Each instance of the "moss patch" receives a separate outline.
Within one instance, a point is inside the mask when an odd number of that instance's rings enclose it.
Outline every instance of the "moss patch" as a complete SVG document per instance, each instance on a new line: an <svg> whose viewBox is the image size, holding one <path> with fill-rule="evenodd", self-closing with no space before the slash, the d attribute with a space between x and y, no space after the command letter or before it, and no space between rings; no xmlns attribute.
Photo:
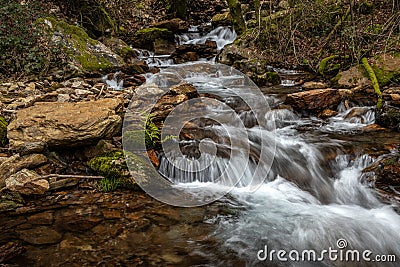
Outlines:
<svg viewBox="0 0 400 267"><path fill-rule="evenodd" d="M144 48L152 50L154 49L154 41L157 39L162 39L172 41L174 40L174 33L164 28L145 28L147 29L142 29L137 31L134 36L132 41L134 47Z"/></svg>
<svg viewBox="0 0 400 267"><path fill-rule="evenodd" d="M8 125L4 118L0 116L0 147L3 147L7 142L7 127Z"/></svg>
<svg viewBox="0 0 400 267"><path fill-rule="evenodd" d="M274 85L281 83L279 82L281 81L279 76L278 73L274 72L267 72L262 75L254 75L252 78L255 83L259 86L267 86L271 84Z"/></svg>
<svg viewBox="0 0 400 267"><path fill-rule="evenodd" d="M101 179L98 184L99 189L104 192L109 192L114 191L120 188L133 189L137 189L137 185L131 177L128 169L126 160L123 151L112 151L100 156L93 158L88 162L88 166L97 173L102 176L104 176L104 179Z"/></svg>
<svg viewBox="0 0 400 267"><path fill-rule="evenodd" d="M113 56L110 49L109 53L105 52L107 48L98 41L91 38L89 36L82 28L69 24L64 21L58 21L54 18L38 19L43 25L47 25L48 30L52 33L59 32L63 36L59 41L66 49L68 56L76 62L81 67L84 72L104 72L109 70L116 65L122 64L122 59Z"/></svg>

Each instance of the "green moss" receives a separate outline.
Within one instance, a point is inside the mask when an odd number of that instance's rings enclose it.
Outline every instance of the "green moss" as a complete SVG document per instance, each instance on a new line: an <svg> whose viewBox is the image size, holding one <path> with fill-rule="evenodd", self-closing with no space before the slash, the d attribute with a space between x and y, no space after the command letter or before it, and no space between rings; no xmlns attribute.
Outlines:
<svg viewBox="0 0 400 267"><path fill-rule="evenodd" d="M370 79L373 86L374 90L378 97L377 105L376 106L377 108L381 108L383 103L382 102L382 94L380 90L379 83L376 76L374 71L369 64L368 60L366 58L362 58L361 62L365 69L368 73L369 79Z"/></svg>
<svg viewBox="0 0 400 267"><path fill-rule="evenodd" d="M153 27L155 28L149 28L138 30L135 34L132 41L135 47L151 49L151 51L154 47L154 44L153 44L156 39L163 39L173 41L174 39L174 33L164 28L157 28Z"/></svg>
<svg viewBox="0 0 400 267"><path fill-rule="evenodd" d="M320 65L319 63L318 73L324 76L324 72L327 68L328 63L329 61L338 57L337 55L333 55L328 57L327 57L321 60Z"/></svg>
<svg viewBox="0 0 400 267"><path fill-rule="evenodd" d="M7 142L7 127L8 125L4 118L0 116L0 147L3 147Z"/></svg>
<svg viewBox="0 0 400 267"><path fill-rule="evenodd" d="M134 181L130 176L129 171L127 166L127 162L123 151L112 151L100 156L93 158L88 162L88 166L93 170L104 178L99 181L98 186L101 191L106 192L114 191L119 188L133 189L137 188Z"/></svg>
<svg viewBox="0 0 400 267"><path fill-rule="evenodd" d="M105 57L101 54L97 55L91 51L90 51L89 47L91 46L102 45L99 41L90 38L83 28L73 25L68 24L64 21L58 21L55 19L50 17L45 19L38 19L43 24L46 20L50 22L52 26L49 30L53 33L56 32L61 32L65 37L65 46L69 57L75 59L82 67L83 71L89 72L98 71L104 71L108 70L113 67L113 64Z"/></svg>
<svg viewBox="0 0 400 267"><path fill-rule="evenodd" d="M392 157L391 157L385 161L384 160L384 165L387 166L392 165L396 165L398 162L400 158L400 154L398 154L396 155Z"/></svg>
<svg viewBox="0 0 400 267"><path fill-rule="evenodd" d="M76 59L85 71L90 71L88 72L96 71L100 71L107 70L113 67L113 65L108 61L104 58L98 58L95 56L88 53L83 53L82 55L76 56Z"/></svg>
<svg viewBox="0 0 400 267"><path fill-rule="evenodd" d="M255 83L259 86L266 86L270 84L271 84L275 85L280 83L280 77L278 73L274 72L267 72L262 75L254 75L252 78Z"/></svg>
<svg viewBox="0 0 400 267"><path fill-rule="evenodd" d="M126 177L127 168L124 155L122 151L112 151L100 156L91 159L88 163L88 165L91 169L95 171L100 175L106 178L110 178L114 179Z"/></svg>

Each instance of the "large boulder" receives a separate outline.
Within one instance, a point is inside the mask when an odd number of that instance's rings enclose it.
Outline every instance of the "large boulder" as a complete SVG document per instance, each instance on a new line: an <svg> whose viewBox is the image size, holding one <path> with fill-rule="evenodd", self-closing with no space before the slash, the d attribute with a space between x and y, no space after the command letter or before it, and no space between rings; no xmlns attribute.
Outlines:
<svg viewBox="0 0 400 267"><path fill-rule="evenodd" d="M49 33L53 35L52 41L58 43L64 48L68 55L72 60L69 71L75 67L76 72L72 74L68 72L68 75L79 75L83 73L102 72L116 68L122 67L126 64L123 59L109 48L100 42L89 37L87 33L81 28L77 26L71 25L63 21L58 21L52 18L40 19L41 24Z"/></svg>
<svg viewBox="0 0 400 267"><path fill-rule="evenodd" d="M187 31L188 27L188 23L187 23L181 19L177 18L174 18L170 20L164 20L153 24L152 27L159 28L163 28L173 32L182 32Z"/></svg>
<svg viewBox="0 0 400 267"><path fill-rule="evenodd" d="M111 137L120 130L121 122L121 117L117 114L122 104L120 100L107 98L95 101L68 103L53 102L49 103L40 102L31 107L18 111L16 115L16 119L9 124L8 129L8 135L11 147L17 148L22 147L26 144L40 142L45 144L50 148L54 147L83 145L95 143L102 139Z"/></svg>
<svg viewBox="0 0 400 267"><path fill-rule="evenodd" d="M302 92L295 93L287 95L286 104L291 105L294 109L299 110L305 110L314 112L318 112L322 111L326 109L335 109L341 101L341 97L337 89L316 89Z"/></svg>

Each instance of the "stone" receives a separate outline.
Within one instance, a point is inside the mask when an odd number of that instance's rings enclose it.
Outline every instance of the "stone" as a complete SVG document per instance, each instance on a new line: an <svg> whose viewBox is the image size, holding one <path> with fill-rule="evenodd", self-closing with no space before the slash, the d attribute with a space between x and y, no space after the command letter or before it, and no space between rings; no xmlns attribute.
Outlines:
<svg viewBox="0 0 400 267"><path fill-rule="evenodd" d="M393 130L400 131L400 108L386 105L385 104L382 108L377 110L376 115L376 123L379 125Z"/></svg>
<svg viewBox="0 0 400 267"><path fill-rule="evenodd" d="M336 89L317 89L313 90L308 91L295 93L287 95L285 102L286 104L291 105L294 109L311 111L315 112L319 112L325 109L334 109L338 106L341 101L341 97Z"/></svg>
<svg viewBox="0 0 400 267"><path fill-rule="evenodd" d="M71 59L71 60L63 70L57 70L51 74L57 78L74 77L81 75L84 73L103 72L115 68L123 67L125 63L123 59L102 43L89 37L87 33L82 28L67 23L61 20L59 21L53 18L38 19L38 25L42 26L44 30L53 35L52 41L57 44L61 45L67 52Z"/></svg>
<svg viewBox="0 0 400 267"><path fill-rule="evenodd" d="M5 185L5 181L7 178L23 169L28 169L37 167L42 165L48 162L48 161L47 157L41 154L34 154L23 156L18 155L20 154L15 154L0 164L0 187L3 187Z"/></svg>
<svg viewBox="0 0 400 267"><path fill-rule="evenodd" d="M214 15L211 22L213 27L225 26L229 26L233 24L233 22L232 17L229 11L223 13Z"/></svg>
<svg viewBox="0 0 400 267"><path fill-rule="evenodd" d="M216 44L211 41L206 44L186 44L178 46L176 48L175 52L171 54L170 58L172 58L174 62L174 63L179 64L184 63L190 61L196 61L200 59L198 58L205 58L210 59L216 56L217 54Z"/></svg>
<svg viewBox="0 0 400 267"><path fill-rule="evenodd" d="M280 84L281 80L280 77L277 72L266 72L265 74L259 75L255 74L251 77L255 84L259 86L268 86Z"/></svg>
<svg viewBox="0 0 400 267"><path fill-rule="evenodd" d="M18 234L20 239L24 240L24 241L34 245L39 245L54 244L59 243L62 239L62 235L56 231L48 227L42 226L41 226L34 228L30 229L17 231Z"/></svg>
<svg viewBox="0 0 400 267"><path fill-rule="evenodd" d="M167 40L161 39L156 39L154 42L154 50L155 54L160 55L168 55L173 53L174 51L175 53L175 43Z"/></svg>
<svg viewBox="0 0 400 267"><path fill-rule="evenodd" d="M121 117L115 113L121 108L121 100L108 98L95 101L91 101L74 103L61 103L57 102L47 103L37 103L32 107L18 111L16 115L16 119L9 124L8 129L8 135L11 147L17 148L23 146L28 142L41 142L45 144L50 148L65 146L70 146L92 144L102 139L111 137L120 130L121 122Z"/></svg>
<svg viewBox="0 0 400 267"><path fill-rule="evenodd" d="M324 119L330 118L335 116L339 113L336 111L335 111L328 109L326 109L324 110L318 114L318 117Z"/></svg>
<svg viewBox="0 0 400 267"><path fill-rule="evenodd" d="M303 89L306 90L320 89L324 89L328 88L328 85L326 83L320 82L305 82L302 86Z"/></svg>
<svg viewBox="0 0 400 267"><path fill-rule="evenodd" d="M33 171L28 170L24 169L12 175L5 180L6 188L12 191L17 192L24 195L40 195L45 193L49 188L49 184L47 180L41 179L39 175Z"/></svg>
<svg viewBox="0 0 400 267"><path fill-rule="evenodd" d="M44 212L35 214L30 216L27 218L27 222L34 225L50 225L52 224L54 219L53 212L49 211L48 212Z"/></svg>
<svg viewBox="0 0 400 267"><path fill-rule="evenodd" d="M17 152L22 156L31 154L40 153L44 151L46 147L45 143L41 142L27 142L22 146L18 147Z"/></svg>
<svg viewBox="0 0 400 267"><path fill-rule="evenodd" d="M392 105L400 106L400 94L390 94L390 99L392 100L390 100Z"/></svg>
<svg viewBox="0 0 400 267"><path fill-rule="evenodd" d="M184 21L182 19L176 18L174 18L170 20L164 20L156 23L152 25L152 27L159 28L164 28L170 30L168 31L177 32L182 32L187 31L188 27L188 24Z"/></svg>
<svg viewBox="0 0 400 267"><path fill-rule="evenodd" d="M180 84L170 88L169 92L168 92L161 97L158 102L154 105L152 113L153 119L156 124L163 122L170 112L177 106L186 101L190 99L199 97L196 89L193 85L189 84Z"/></svg>
<svg viewBox="0 0 400 267"><path fill-rule="evenodd" d="M173 42L175 37L173 32L167 29L163 28L159 28L153 27L154 28L149 28L138 30L135 34L132 39L132 44L134 47L143 48L149 50L154 50L154 41L158 39L161 39Z"/></svg>
<svg viewBox="0 0 400 267"><path fill-rule="evenodd" d="M370 81L364 74L364 70L362 66L355 66L346 71L340 72L335 78L334 77L332 82L336 84L339 88L350 88L359 87L370 86L372 85Z"/></svg>
<svg viewBox="0 0 400 267"><path fill-rule="evenodd" d="M373 172L374 174L373 179L375 187L390 193L394 193L392 187L396 187L400 186L400 154L395 154L397 155L392 155L386 156L378 161L377 161L370 166L364 169L363 172Z"/></svg>
<svg viewBox="0 0 400 267"><path fill-rule="evenodd" d="M120 56L128 63L133 62L131 61L138 57L138 52L133 49L121 39L113 37L109 38L104 38L103 37L102 42L114 52Z"/></svg>
<svg viewBox="0 0 400 267"><path fill-rule="evenodd" d="M68 102L72 99L71 98L69 94L59 94L57 98L57 101L60 102Z"/></svg>

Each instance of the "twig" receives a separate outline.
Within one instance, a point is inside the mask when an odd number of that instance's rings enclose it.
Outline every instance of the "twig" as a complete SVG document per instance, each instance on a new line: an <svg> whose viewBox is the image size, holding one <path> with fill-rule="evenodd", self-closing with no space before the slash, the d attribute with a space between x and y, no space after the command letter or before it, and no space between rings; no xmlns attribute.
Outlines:
<svg viewBox="0 0 400 267"><path fill-rule="evenodd" d="M15 110L2 109L2 112L11 113L17 113L17 111Z"/></svg>
<svg viewBox="0 0 400 267"><path fill-rule="evenodd" d="M96 97L99 98L103 92L105 85L103 85L98 96Z"/></svg>
<svg viewBox="0 0 400 267"><path fill-rule="evenodd" d="M51 174L43 176L36 178L39 179L45 179L54 178L71 179L102 179L105 177L101 176L94 176L76 175L66 175L54 174Z"/></svg>

